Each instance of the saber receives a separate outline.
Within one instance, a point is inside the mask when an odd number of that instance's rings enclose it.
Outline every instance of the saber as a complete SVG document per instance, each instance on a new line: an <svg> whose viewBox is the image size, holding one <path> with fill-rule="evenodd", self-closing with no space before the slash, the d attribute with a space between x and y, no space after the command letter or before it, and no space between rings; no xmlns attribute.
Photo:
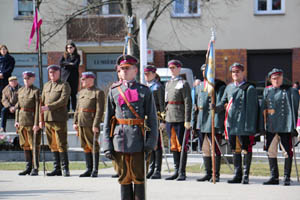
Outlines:
<svg viewBox="0 0 300 200"><path fill-rule="evenodd" d="M181 148L180 161L179 170L181 173L182 169L183 156L184 152L185 142L186 138L187 130L185 129L183 140Z"/></svg>
<svg viewBox="0 0 300 200"><path fill-rule="evenodd" d="M230 164L227 158L223 152L222 151L220 147L220 145L216 137L215 136L215 141L219 149L219 150L221 153L226 162L228 167L229 167L233 174L233 172L234 172L230 165Z"/></svg>
<svg viewBox="0 0 300 200"><path fill-rule="evenodd" d="M295 167L296 170L297 182L299 182L299 177L297 164L295 147L294 142L294 138L292 138L293 153L294 155L293 154Z"/></svg>
<svg viewBox="0 0 300 200"><path fill-rule="evenodd" d="M286 150L282 144L280 138L278 134L276 134L276 136L279 142L279 144L285 158L288 158L288 154Z"/></svg>
<svg viewBox="0 0 300 200"><path fill-rule="evenodd" d="M165 148L164 147L163 136L162 135L163 133L161 129L159 129L160 131L161 147L163 151L163 156L166 162L167 167L168 169L168 173L170 173L170 170L168 162L166 155Z"/></svg>

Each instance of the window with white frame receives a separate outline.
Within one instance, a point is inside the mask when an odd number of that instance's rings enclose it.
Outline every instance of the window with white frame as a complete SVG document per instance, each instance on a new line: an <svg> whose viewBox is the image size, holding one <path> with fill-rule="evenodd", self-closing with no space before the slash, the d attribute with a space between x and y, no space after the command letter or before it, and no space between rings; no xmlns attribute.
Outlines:
<svg viewBox="0 0 300 200"><path fill-rule="evenodd" d="M103 5L92 9L87 13L90 15L105 15L116 16L120 16L121 14L120 5L121 4L117 2L115 3L109 3L105 4L106 1L109 1L107 0L87 0L87 6L94 6L101 3L101 2L105 3Z"/></svg>
<svg viewBox="0 0 300 200"><path fill-rule="evenodd" d="M200 4L200 0L175 0L173 3L173 7L172 16L175 17L200 17L201 13Z"/></svg>
<svg viewBox="0 0 300 200"><path fill-rule="evenodd" d="M14 0L15 17L17 18L21 18L32 17L34 12L34 5L33 0Z"/></svg>
<svg viewBox="0 0 300 200"><path fill-rule="evenodd" d="M258 15L276 14L284 14L285 12L285 0L254 0L255 2L255 8L254 13Z"/></svg>

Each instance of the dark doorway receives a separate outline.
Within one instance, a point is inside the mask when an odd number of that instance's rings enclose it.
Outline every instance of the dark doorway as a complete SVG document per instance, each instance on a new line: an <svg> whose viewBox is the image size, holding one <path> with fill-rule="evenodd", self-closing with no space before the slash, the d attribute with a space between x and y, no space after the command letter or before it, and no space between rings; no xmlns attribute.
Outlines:
<svg viewBox="0 0 300 200"><path fill-rule="evenodd" d="M167 63L169 60L176 59L180 60L183 64L183 67L192 69L194 78L203 80L203 77L201 71L200 73L200 68L205 62L206 51L186 51L182 52L175 51L177 52L166 52L165 58L166 62L165 66L167 66Z"/></svg>
<svg viewBox="0 0 300 200"><path fill-rule="evenodd" d="M255 82L264 82L265 79L269 71L276 67L281 69L284 71L284 75L285 79L292 81L292 50L286 49L282 49L284 50L248 50L247 53L248 76L248 81Z"/></svg>

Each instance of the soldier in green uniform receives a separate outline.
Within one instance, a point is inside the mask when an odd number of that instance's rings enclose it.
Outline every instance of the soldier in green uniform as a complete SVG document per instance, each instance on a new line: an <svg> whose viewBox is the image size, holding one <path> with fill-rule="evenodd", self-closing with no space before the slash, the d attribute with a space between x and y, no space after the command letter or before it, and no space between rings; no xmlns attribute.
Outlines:
<svg viewBox="0 0 300 200"><path fill-rule="evenodd" d="M151 90L146 86L136 82L135 78L138 71L137 65L138 61L135 57L128 55L123 55L118 58L117 63L120 67L121 82L117 82L111 86L107 98L107 103L104 124L103 149L107 158L115 160L119 176L119 182L121 185L121 199L137 199L141 200L145 199L145 187L144 189L145 175L144 171L145 169L145 160L144 153L147 159L151 151L153 151L157 143L158 133L157 120L157 116L154 99ZM151 129L149 130L145 129L145 125ZM134 183L134 187L133 189L132 183Z"/></svg>
<svg viewBox="0 0 300 200"><path fill-rule="evenodd" d="M272 85L269 86L264 89L263 97L261 107L261 120L260 129L266 132L267 146L266 144L267 149L270 168L271 178L262 184L268 185L273 184L279 184L279 175L278 168L277 159L278 143L286 154L284 165L284 185L290 185L290 177L292 165L293 152L292 149L292 134L294 133L297 126L297 119L299 103L299 96L298 91L290 86L283 85L283 70L275 68L268 73L268 77Z"/></svg>
<svg viewBox="0 0 300 200"><path fill-rule="evenodd" d="M161 83L157 80L156 75L157 77L155 66L152 65L148 65L144 70L146 84L150 89L152 91L155 102L157 112L163 113L165 111L164 100L164 88ZM152 152L150 162L150 167L149 165L150 170L147 175L147 178L156 179L160 179L161 177L162 154L162 150L161 137L159 136L156 150Z"/></svg>
<svg viewBox="0 0 300 200"><path fill-rule="evenodd" d="M41 135L39 131L39 89L34 86L33 84L35 80L35 73L30 71L23 72L24 86L18 90L18 102L16 106L15 126L19 135L19 139L20 145L24 150L26 165L26 169L18 174L21 175L25 175L29 174L32 176L38 175L39 159L39 154L41 138ZM33 148L35 148L35 162L37 169L33 168ZM34 137L34 133L36 141L33 141Z"/></svg>
<svg viewBox="0 0 300 200"><path fill-rule="evenodd" d="M198 181L210 181L212 177L212 169L211 146L211 134L212 130L210 106L211 100L211 96L209 96L207 91L205 91L205 87L206 81L204 80L201 84L196 87L195 92L195 103L192 110L192 121L191 123L194 131L198 133L202 151L203 151L203 160L206 173L204 177L196 180ZM224 131L224 122L225 114L223 110L222 112L216 113L215 118L215 139L217 139L220 145L222 138L222 134ZM216 103L220 102L224 92L226 85L223 81L216 79L215 82L215 95ZM220 150L215 143L216 163L216 182L219 182L221 161L221 154ZM205 72L206 64L203 64L201 68L203 76Z"/></svg>
<svg viewBox="0 0 300 200"><path fill-rule="evenodd" d="M171 145L171 150L173 154L175 171L173 175L165 179L168 180L172 180L177 179L178 181L182 181L186 179L186 169L185 171L187 160L187 145L185 145L182 160L182 166L179 170L181 152L185 130L189 130L191 127L190 120L191 122L191 114L192 106L191 91L190 87L187 81L180 76L180 71L183 64L178 60L172 60L168 62L168 66L171 72L172 76L171 80L167 82L166 86L165 95L165 102L167 103L166 112L166 129L170 139ZM188 139L188 135L187 134L185 144Z"/></svg>
<svg viewBox="0 0 300 200"><path fill-rule="evenodd" d="M73 128L79 132L80 142L85 154L86 164L87 170L79 177L98 177L99 149L99 144L97 139L100 133L100 122L101 122L104 110L104 92L95 87L94 83L95 75L91 72L83 72L81 78L82 85L83 89L79 93L76 110L74 117L74 123ZM95 159L93 162L93 154ZM95 149L92 147L95 146Z"/></svg>
<svg viewBox="0 0 300 200"><path fill-rule="evenodd" d="M233 154L234 170L235 170L233 179L229 180L228 179L228 183L238 183L249 184L249 176L252 157L252 147L254 143L254 135L257 130L258 104L257 93L255 87L249 83L244 80L244 66L239 63L235 63L230 66L230 71L232 75L233 82L226 86L224 93L220 102L217 104L216 111L217 112L223 111L226 106L225 119L225 134L227 133L229 136L229 140ZM242 157L241 153L244 153L243 167L242 171Z"/></svg>
<svg viewBox="0 0 300 200"><path fill-rule="evenodd" d="M41 110L42 113L40 121L40 127L45 126L46 130L46 134L48 142L49 147L53 153L54 163L54 170L46 175L49 176L62 176L61 166L61 162L63 169L63 176L70 176L69 167L69 163L67 149L67 127L68 113L67 108L68 100L70 96L70 87L68 83L60 81L60 67L56 65L50 65L47 69L50 80L44 85L42 94L41 105L42 103Z"/></svg>

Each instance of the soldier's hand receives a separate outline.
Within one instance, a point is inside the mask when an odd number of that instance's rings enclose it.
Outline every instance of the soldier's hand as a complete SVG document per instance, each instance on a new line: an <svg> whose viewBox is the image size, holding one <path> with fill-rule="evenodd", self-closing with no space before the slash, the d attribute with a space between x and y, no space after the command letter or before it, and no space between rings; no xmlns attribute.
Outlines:
<svg viewBox="0 0 300 200"><path fill-rule="evenodd" d="M93 127L92 130L94 133L95 135L95 133L99 133L99 128L97 127Z"/></svg>
<svg viewBox="0 0 300 200"><path fill-rule="evenodd" d="M77 131L78 131L78 125L77 124L73 124L73 129Z"/></svg>
<svg viewBox="0 0 300 200"><path fill-rule="evenodd" d="M210 110L215 110L216 106L215 104L210 103L209 106Z"/></svg>
<svg viewBox="0 0 300 200"><path fill-rule="evenodd" d="M45 123L43 122L39 122L39 126L41 129L45 127Z"/></svg>
<svg viewBox="0 0 300 200"><path fill-rule="evenodd" d="M19 128L19 123L17 122L15 122L15 128Z"/></svg>
<svg viewBox="0 0 300 200"><path fill-rule="evenodd" d="M161 122L159 126L159 129L164 130L166 129L166 124Z"/></svg>
<svg viewBox="0 0 300 200"><path fill-rule="evenodd" d="M191 123L190 122L186 122L185 121L184 126L186 129L190 129L191 127Z"/></svg>
<svg viewBox="0 0 300 200"><path fill-rule="evenodd" d="M112 151L106 151L105 153L105 157L111 160L114 160L112 153Z"/></svg>
<svg viewBox="0 0 300 200"><path fill-rule="evenodd" d="M40 128L39 126L34 125L33 127L33 131L36 133L38 133L38 132Z"/></svg>
<svg viewBox="0 0 300 200"><path fill-rule="evenodd" d="M15 111L15 109L12 105L9 109L11 113L14 113Z"/></svg>
<svg viewBox="0 0 300 200"><path fill-rule="evenodd" d="M42 106L41 109L42 112L50 110L48 109L50 108L46 105L47 106Z"/></svg>

